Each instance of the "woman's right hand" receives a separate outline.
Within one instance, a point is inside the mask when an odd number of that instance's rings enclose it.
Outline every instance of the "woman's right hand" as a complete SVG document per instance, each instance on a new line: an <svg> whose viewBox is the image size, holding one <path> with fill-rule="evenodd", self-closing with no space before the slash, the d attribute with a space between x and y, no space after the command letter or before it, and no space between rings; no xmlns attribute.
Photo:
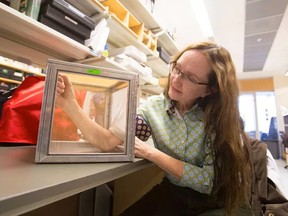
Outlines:
<svg viewBox="0 0 288 216"><path fill-rule="evenodd" d="M64 109L68 104L72 102L76 102L76 98L74 92L73 87L67 76L60 74L59 73L57 84L56 105Z"/></svg>

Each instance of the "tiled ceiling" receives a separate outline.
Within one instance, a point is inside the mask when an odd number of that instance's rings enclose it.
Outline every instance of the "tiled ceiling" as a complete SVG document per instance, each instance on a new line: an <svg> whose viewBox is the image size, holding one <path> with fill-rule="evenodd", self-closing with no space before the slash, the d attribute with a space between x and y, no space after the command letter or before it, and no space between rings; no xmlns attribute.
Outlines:
<svg viewBox="0 0 288 216"><path fill-rule="evenodd" d="M288 0L203 0L207 9L214 36L214 41L218 43L229 50L236 68L238 78L243 79L260 78L278 76L283 76L288 69ZM192 43L206 40L201 30L201 25L197 20L192 8L194 3L199 0L183 0L179 1L171 0L155 0L154 15L162 26L175 34L175 40L181 49ZM148 2L152 0L139 0L143 2Z"/></svg>
<svg viewBox="0 0 288 216"><path fill-rule="evenodd" d="M288 0L278 0L274 1L270 0L246 0L245 30L244 51L244 62L243 71L246 72L257 71L261 71L264 66L278 29L280 25L287 6Z"/></svg>

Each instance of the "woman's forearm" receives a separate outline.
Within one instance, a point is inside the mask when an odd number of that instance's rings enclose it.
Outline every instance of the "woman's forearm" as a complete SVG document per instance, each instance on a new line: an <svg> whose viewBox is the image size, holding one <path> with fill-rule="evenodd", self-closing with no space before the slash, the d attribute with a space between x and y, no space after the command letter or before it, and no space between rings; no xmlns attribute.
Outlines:
<svg viewBox="0 0 288 216"><path fill-rule="evenodd" d="M147 154L146 160L147 159L154 163L166 172L173 176L179 181L181 180L183 172L183 162L168 155L164 153L157 149L156 149Z"/></svg>
<svg viewBox="0 0 288 216"><path fill-rule="evenodd" d="M103 151L108 151L119 145L123 143L123 141L113 134L110 130L106 129L97 123L91 120L81 108L78 104L76 100L75 100L67 102L67 103L62 107L66 113L76 125L79 129L83 135L83 137L98 148Z"/></svg>
<svg viewBox="0 0 288 216"><path fill-rule="evenodd" d="M183 173L183 162L170 156L151 146L136 138L135 149L135 154L137 157L141 157L146 159L154 163L166 172L173 176L178 180L180 181L182 177Z"/></svg>

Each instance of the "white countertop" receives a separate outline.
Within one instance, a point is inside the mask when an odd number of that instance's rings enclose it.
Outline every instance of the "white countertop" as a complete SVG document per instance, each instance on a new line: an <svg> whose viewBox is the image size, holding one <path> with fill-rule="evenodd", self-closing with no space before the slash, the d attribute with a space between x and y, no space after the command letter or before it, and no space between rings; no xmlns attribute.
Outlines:
<svg viewBox="0 0 288 216"><path fill-rule="evenodd" d="M40 207L100 185L136 171L151 166L152 163L142 159L137 159L133 162L94 163L64 164L37 164L34 162L35 154L35 146L22 146L20 147L0 147L0 215L15 215L27 212Z"/></svg>

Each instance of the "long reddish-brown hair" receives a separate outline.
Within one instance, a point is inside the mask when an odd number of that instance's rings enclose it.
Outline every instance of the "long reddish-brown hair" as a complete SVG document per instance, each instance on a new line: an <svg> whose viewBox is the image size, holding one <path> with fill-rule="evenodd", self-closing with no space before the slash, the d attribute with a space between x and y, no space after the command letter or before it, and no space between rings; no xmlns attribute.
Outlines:
<svg viewBox="0 0 288 216"><path fill-rule="evenodd" d="M229 52L224 48L212 42L203 42L189 46L174 57L173 61L177 61L181 57L183 53L189 50L197 50L203 52L209 61L212 69L209 78L209 87L212 93L204 98L199 99L199 104L204 111L205 115L204 121L207 140L212 141L212 145L214 156L214 166L215 176L214 180L213 193L221 204L225 207L227 214L230 215L232 210L248 200L250 187L250 171L248 151L246 146L241 138L243 131L241 127L240 118L238 107L238 101L239 91L235 68ZM168 85L163 93L168 97L168 91L170 82L168 78Z"/></svg>

